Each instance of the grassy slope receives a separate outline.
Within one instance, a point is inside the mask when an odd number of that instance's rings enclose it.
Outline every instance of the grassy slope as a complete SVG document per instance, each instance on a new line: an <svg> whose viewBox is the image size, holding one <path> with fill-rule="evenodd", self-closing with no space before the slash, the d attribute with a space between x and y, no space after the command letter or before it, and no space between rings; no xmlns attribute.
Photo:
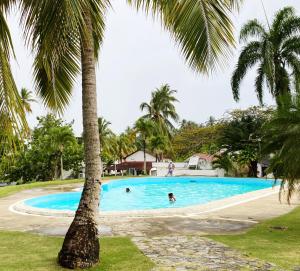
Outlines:
<svg viewBox="0 0 300 271"><path fill-rule="evenodd" d="M63 238L40 236L26 233L14 232L6 232L0 231L0 270L11 271L54 271L65 270L57 265L56 260L57 255L62 243ZM88 270L107 271L129 271L127 270L146 271L151 270L153 263L139 251L135 245L131 242L129 238L104 238L100 240L101 248L101 264Z"/></svg>
<svg viewBox="0 0 300 271"><path fill-rule="evenodd" d="M259 258L277 264L277 265L289 270L293 270L295 266L300 266L300 206L288 214L282 216L259 224L255 227L244 234L236 235L210 236L213 240L219 241L240 250L249 256ZM276 226L287 227L285 230L278 230L271 228Z"/></svg>
<svg viewBox="0 0 300 271"><path fill-rule="evenodd" d="M37 182L20 185L8 186L4 187L0 187L0 198L8 196L15 193L19 192L23 190L36 188L40 188L49 186L54 185L62 185L67 184L80 183L84 181L79 179L75 179L73 180L59 180L43 182ZM115 176L111 176L109 177L105 177L101 179L103 180L118 179L127 178L129 177Z"/></svg>

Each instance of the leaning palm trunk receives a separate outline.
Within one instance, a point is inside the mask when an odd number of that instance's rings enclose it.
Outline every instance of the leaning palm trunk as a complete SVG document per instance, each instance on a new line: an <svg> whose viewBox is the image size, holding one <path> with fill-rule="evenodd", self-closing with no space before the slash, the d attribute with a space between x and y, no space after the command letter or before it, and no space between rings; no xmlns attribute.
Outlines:
<svg viewBox="0 0 300 271"><path fill-rule="evenodd" d="M98 132L97 111L96 82L95 69L94 46L92 40L92 25L89 11L84 13L88 33L82 34L82 96L83 117L84 139L84 146L86 173L86 179L80 202L73 221L67 233L61 250L59 253L59 262L63 267L72 268L85 268L95 265L99 260L99 245L97 223L96 219L98 215L100 186L98 181L101 177L100 144Z"/></svg>

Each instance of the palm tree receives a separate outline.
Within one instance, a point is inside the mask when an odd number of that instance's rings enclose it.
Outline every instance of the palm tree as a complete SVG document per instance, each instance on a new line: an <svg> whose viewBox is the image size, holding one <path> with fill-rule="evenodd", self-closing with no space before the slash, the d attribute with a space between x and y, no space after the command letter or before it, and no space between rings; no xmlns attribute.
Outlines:
<svg viewBox="0 0 300 271"><path fill-rule="evenodd" d="M156 157L156 162L159 162L163 160L163 155L170 145L170 141L168 137L163 135L156 135L150 138L150 147L152 151L155 155Z"/></svg>
<svg viewBox="0 0 300 271"><path fill-rule="evenodd" d="M137 134L141 141L144 155L144 165L143 167L145 176L147 174L146 159L146 152L148 140L153 134L154 128L155 127L153 121L148 119L142 118L141 118L137 120L134 127L135 127Z"/></svg>
<svg viewBox="0 0 300 271"><path fill-rule="evenodd" d="M291 7L286 7L277 12L271 25L267 27L255 19L250 21L243 26L240 32L240 40L247 43L240 54L239 59L232 77L231 83L234 99L238 101L241 82L245 76L248 70L258 64L257 75L255 81L255 89L259 102L263 105L263 91L266 84L274 98L278 101L279 96L290 92L294 88L298 93L300 90L300 38L299 34L300 26L300 18L295 14L295 10Z"/></svg>
<svg viewBox="0 0 300 271"><path fill-rule="evenodd" d="M110 122L106 120L102 117L99 117L98 119L98 123L99 137L101 145L101 149L105 148L107 146L108 142L107 138L113 134L109 127L111 124Z"/></svg>
<svg viewBox="0 0 300 271"><path fill-rule="evenodd" d="M54 150L58 155L60 167L59 168L59 175L57 174L58 170L56 170L56 176L60 176L60 179L63 179L63 167L64 169L63 162L63 157L65 146L76 142L76 138L75 138L71 127L69 126L65 126L61 127L57 127L51 128L50 133L50 135L51 139L50 139L52 147Z"/></svg>
<svg viewBox="0 0 300 271"><path fill-rule="evenodd" d="M174 126L171 121L179 122L178 121L179 118L174 105L175 102L178 102L174 95L178 91L174 90L171 90L169 85L164 85L152 92L151 99L150 103L141 103L140 107L142 111L146 111L146 115L142 116L145 118L152 119L158 126L162 132L170 134L170 131L174 129Z"/></svg>
<svg viewBox="0 0 300 271"><path fill-rule="evenodd" d="M22 106L22 101L13 77L10 66L10 59L14 54L13 46L8 26L5 17L5 13L10 7L10 2L6 1L1 1L0 6L0 80L0 131L1 129L0 143L11 147L7 150L9 153L14 145L15 147L16 139L25 136L29 130L24 110Z"/></svg>
<svg viewBox="0 0 300 271"><path fill-rule="evenodd" d="M271 155L271 163L268 169L269 172L274 174L276 178L282 178L281 187L281 192L284 192L287 186L287 199L290 200L294 192L299 192L300 176L300 147L300 98L299 93L297 96L292 98L284 96L281 99L281 105L274 113L271 120L264 126L265 134L263 138L263 148L262 150L265 155Z"/></svg>
<svg viewBox="0 0 300 271"><path fill-rule="evenodd" d="M47 106L55 110L62 111L69 101L73 84L81 66L82 76L82 101L85 163L86 167L86 180L79 205L73 221L67 233L61 250L59 254L59 262L63 267L78 268L90 267L99 261L99 250L98 233L96 219L98 212L100 187L97 181L101 176L100 147L97 118L97 106L95 65L103 39L105 24L105 14L110 5L109 0L62 0L53 2L53 0L21 0L22 18L27 39L35 54L34 70L37 92ZM182 51L189 66L200 72L208 72L213 68L223 63L224 58L228 57L234 42L233 28L230 16L232 10L238 8L242 0L190 0L184 1L174 0L170 1L158 0L127 0L127 2L138 9L143 9L148 13L152 12L155 18L159 17L166 29L170 31L177 43L181 45Z"/></svg>
<svg viewBox="0 0 300 271"><path fill-rule="evenodd" d="M32 102L36 102L37 101L33 98L32 97L32 92L26 89L27 88L22 88L20 93L23 109L26 112L30 113L32 112L31 105Z"/></svg>

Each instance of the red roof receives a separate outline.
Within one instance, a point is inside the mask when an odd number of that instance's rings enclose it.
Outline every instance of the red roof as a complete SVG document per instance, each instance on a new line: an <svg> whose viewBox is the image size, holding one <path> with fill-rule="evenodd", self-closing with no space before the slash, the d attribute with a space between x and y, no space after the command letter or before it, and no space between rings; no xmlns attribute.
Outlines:
<svg viewBox="0 0 300 271"><path fill-rule="evenodd" d="M203 159L209 162L212 162L214 160L214 156L212 155L201 153L197 153L199 154L195 154L192 156L197 156L201 159Z"/></svg>

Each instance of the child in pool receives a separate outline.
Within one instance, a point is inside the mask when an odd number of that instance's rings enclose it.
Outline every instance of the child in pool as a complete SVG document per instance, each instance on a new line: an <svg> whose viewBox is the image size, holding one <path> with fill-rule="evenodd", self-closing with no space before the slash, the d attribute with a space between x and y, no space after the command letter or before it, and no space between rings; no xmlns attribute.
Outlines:
<svg viewBox="0 0 300 271"><path fill-rule="evenodd" d="M176 198L173 193L169 193L168 196L170 202L175 202L176 200Z"/></svg>

